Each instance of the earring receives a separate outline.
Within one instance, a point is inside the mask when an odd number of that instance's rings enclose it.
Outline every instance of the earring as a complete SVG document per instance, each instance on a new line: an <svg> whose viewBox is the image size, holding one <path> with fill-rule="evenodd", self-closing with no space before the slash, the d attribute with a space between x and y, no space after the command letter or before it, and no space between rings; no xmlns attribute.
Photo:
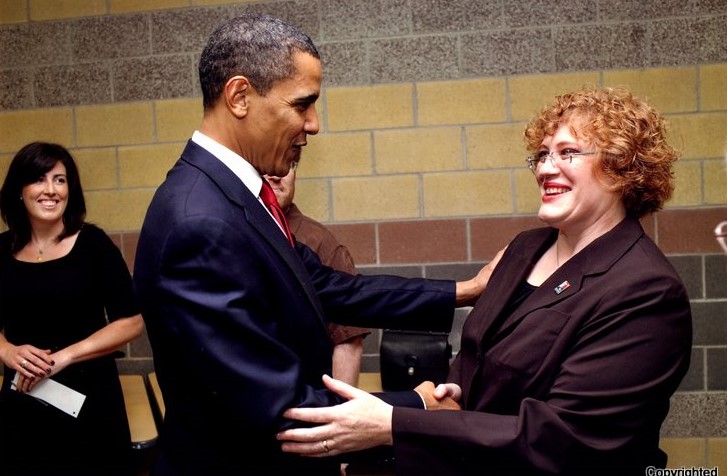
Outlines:
<svg viewBox="0 0 727 476"><path fill-rule="evenodd" d="M22 195L19 197L20 201L23 201L23 199Z"/></svg>

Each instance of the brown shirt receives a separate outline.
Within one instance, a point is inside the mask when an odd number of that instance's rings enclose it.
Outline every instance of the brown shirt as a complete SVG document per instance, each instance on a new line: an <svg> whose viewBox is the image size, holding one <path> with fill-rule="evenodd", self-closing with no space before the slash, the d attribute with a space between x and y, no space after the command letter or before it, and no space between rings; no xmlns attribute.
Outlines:
<svg viewBox="0 0 727 476"><path fill-rule="evenodd" d="M293 202L286 211L286 218L291 231L297 240L311 248L319 257L322 263L337 270L346 272L350 274L356 274L355 264L349 250L337 240L330 230L322 224L303 214ZM334 346L344 342L356 336L364 336L370 333L368 329L341 325L329 323L329 335Z"/></svg>

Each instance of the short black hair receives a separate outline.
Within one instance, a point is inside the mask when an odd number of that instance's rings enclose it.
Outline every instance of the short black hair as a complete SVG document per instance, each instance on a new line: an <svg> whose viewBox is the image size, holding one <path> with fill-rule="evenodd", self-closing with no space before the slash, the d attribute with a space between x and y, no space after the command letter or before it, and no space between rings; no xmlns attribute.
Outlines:
<svg viewBox="0 0 727 476"><path fill-rule="evenodd" d="M277 18L265 14L249 13L234 18L217 27L210 37L201 55L198 70L205 111L212 108L221 94L227 81L234 76L245 76L260 95L265 96L275 82L292 76L295 72L294 53L302 51L320 60L319 52L310 37L298 28Z"/></svg>

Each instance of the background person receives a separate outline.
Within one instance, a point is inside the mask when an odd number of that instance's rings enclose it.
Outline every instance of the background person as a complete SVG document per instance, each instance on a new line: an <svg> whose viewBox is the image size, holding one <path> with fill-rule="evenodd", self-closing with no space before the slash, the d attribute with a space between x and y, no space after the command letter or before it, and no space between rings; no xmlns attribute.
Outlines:
<svg viewBox="0 0 727 476"><path fill-rule="evenodd" d="M351 401L333 408L287 410L286 416L323 425L280 433L283 450L313 456L333 455L378 444L392 445L398 474L593 475L643 475L648 466L664 468L667 456L659 449L659 430L669 410L669 400L688 369L691 349L691 313L687 293L675 269L642 228L638 218L659 210L673 192L673 164L679 154L666 143L664 120L655 110L623 89L587 89L558 97L525 127L526 146L533 155L527 159L540 190L541 202L538 217L549 226L521 233L507 246L486 289L464 323L460 352L451 366L447 384L437 386L435 397L447 395L460 402L463 412L433 411L394 407L346 384L326 378L326 385ZM328 453L322 452L316 441L327 440Z"/></svg>
<svg viewBox="0 0 727 476"><path fill-rule="evenodd" d="M727 255L727 220L719 223L715 229L715 236L719 244L725 253Z"/></svg>
<svg viewBox="0 0 727 476"><path fill-rule="evenodd" d="M293 162L288 174L282 177L271 175L264 175L264 179L269 182L287 219L290 228L297 241L306 245L316 253L323 264L352 275L356 273L353 257L347 248L337 240L331 231L322 224L303 214L294 202L298 162ZM333 346L332 377L358 387L364 337L371 332L366 328L343 326L329 322L328 327Z"/></svg>
<svg viewBox="0 0 727 476"><path fill-rule="evenodd" d="M0 212L9 229L0 236L0 355L5 368L0 398L0 473L4 475L125 475L130 467L131 443L124 401L113 352L141 334L143 326L129 272L118 248L102 230L84 221L86 209L77 166L68 151L60 145L36 142L24 146L12 160L0 194ZM24 393L45 378L50 378L86 395L77 419ZM17 391L11 389L11 382L18 373Z"/></svg>
<svg viewBox="0 0 727 476"><path fill-rule="evenodd" d="M322 71L319 54L309 37L293 26L270 16L250 13L230 20L215 29L201 55L199 69L204 109L203 120L151 202L139 237L134 276L154 356L155 369L166 407L154 475L339 475L339 461L315 460L282 453L274 434L291 423L281 416L290 406L328 406L343 400L323 387L320 375L331 372L332 353L327 328L328 320L350 325L392 323L421 328L450 329L455 305L470 305L486 286L489 267L469 281L460 282L378 276L354 276L325 267L307 245L293 243L273 215L277 202L262 174L286 176L293 162L297 162L310 134L317 134L319 126L315 103L320 94ZM422 396L413 391L381 396L400 404L422 407ZM442 403L430 398L428 405L456 405L449 400Z"/></svg>
<svg viewBox="0 0 727 476"><path fill-rule="evenodd" d="M726 220L719 223L715 229L715 236L719 244L725 253L727 255L727 220ZM727 153L725 159L727 164Z"/></svg>

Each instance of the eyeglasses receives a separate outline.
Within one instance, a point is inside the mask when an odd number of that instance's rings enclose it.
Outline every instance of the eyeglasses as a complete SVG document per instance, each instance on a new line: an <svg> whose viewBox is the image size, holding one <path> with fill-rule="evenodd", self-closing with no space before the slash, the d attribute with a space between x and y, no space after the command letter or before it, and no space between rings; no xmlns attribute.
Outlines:
<svg viewBox="0 0 727 476"><path fill-rule="evenodd" d="M528 167L534 175L541 164L545 163L545 160L549 158L552 164L555 164L555 159L558 158L562 160L568 160L568 163L572 163L573 156L590 155L596 154L596 151L582 152L567 152L563 153L553 152L546 153L545 151L541 151L535 156L530 156L525 159Z"/></svg>
<svg viewBox="0 0 727 476"><path fill-rule="evenodd" d="M714 232L716 237L717 241L726 254L727 252L727 221L723 221L717 225Z"/></svg>

